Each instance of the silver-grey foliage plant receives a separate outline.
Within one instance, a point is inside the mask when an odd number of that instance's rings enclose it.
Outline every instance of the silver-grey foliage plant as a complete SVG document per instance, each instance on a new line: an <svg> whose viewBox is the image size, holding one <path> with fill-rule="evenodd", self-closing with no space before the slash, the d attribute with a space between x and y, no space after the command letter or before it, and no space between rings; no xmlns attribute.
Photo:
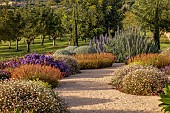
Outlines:
<svg viewBox="0 0 170 113"><path fill-rule="evenodd" d="M110 36L104 36L102 35L98 38L95 37L94 40L94 45L96 48L97 52L110 52L112 49L113 53L117 56L117 61L121 62L124 61L129 58L136 55L143 53L153 53L158 52L158 49L156 45L150 38L146 38L146 33L141 31L141 29L139 28L130 28L126 30L119 30L119 29L115 32L115 36L113 38Z"/></svg>

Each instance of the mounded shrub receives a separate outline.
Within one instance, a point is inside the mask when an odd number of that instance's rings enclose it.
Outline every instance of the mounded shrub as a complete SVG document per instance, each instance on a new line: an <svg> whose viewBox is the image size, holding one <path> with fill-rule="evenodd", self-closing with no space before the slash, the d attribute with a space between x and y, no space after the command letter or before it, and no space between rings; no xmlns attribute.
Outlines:
<svg viewBox="0 0 170 113"><path fill-rule="evenodd" d="M1 70L0 71L0 80L9 79L11 77L11 73L7 71Z"/></svg>
<svg viewBox="0 0 170 113"><path fill-rule="evenodd" d="M80 67L77 61L75 60L77 59L72 58L74 57L64 55L60 55L58 56L54 56L54 59L57 60L61 60L64 64L68 66L70 74L75 74L80 72Z"/></svg>
<svg viewBox="0 0 170 113"><path fill-rule="evenodd" d="M69 46L64 49L65 50L66 50L70 52L72 55L73 53L73 51L78 47L76 46Z"/></svg>
<svg viewBox="0 0 170 113"><path fill-rule="evenodd" d="M0 69L4 69L5 67L5 66L4 62L0 62Z"/></svg>
<svg viewBox="0 0 170 113"><path fill-rule="evenodd" d="M5 62L6 69L7 68L15 68L21 65L30 64L42 65L47 66L56 67L54 68L60 69L61 72L64 72L64 74L67 74L69 70L68 69L67 65L66 65L61 61L54 60L52 56L46 56L42 54L32 53L30 54L28 54L23 57L24 58L19 58L15 60L16 59L11 60L7 62Z"/></svg>
<svg viewBox="0 0 170 113"><path fill-rule="evenodd" d="M170 57L170 47L168 48L167 48L160 53L164 55L169 55Z"/></svg>
<svg viewBox="0 0 170 113"><path fill-rule="evenodd" d="M166 75L170 75L170 66L166 66L160 70L164 71L162 72L165 72Z"/></svg>
<svg viewBox="0 0 170 113"><path fill-rule="evenodd" d="M80 69L94 69L108 67L113 66L111 65L115 62L116 58L113 54L109 53L98 53L96 54L79 54L74 56L74 57L78 62L80 66Z"/></svg>
<svg viewBox="0 0 170 113"><path fill-rule="evenodd" d="M124 66L119 68L112 73L113 77L112 78L111 83L113 86L113 88L121 90L121 89L123 86L122 85L122 81L125 76L134 71L138 69L149 69L147 70L153 69L158 71L160 70L156 68L151 66L144 66L137 64L133 64L131 65L126 65Z"/></svg>
<svg viewBox="0 0 170 113"><path fill-rule="evenodd" d="M168 84L168 79L163 72L153 69L138 69L129 73L127 74L129 75L124 76L123 80L122 81L122 91L129 94L138 95L156 95L162 92L162 90L164 87L167 82Z"/></svg>
<svg viewBox="0 0 170 113"><path fill-rule="evenodd" d="M73 54L68 51L64 49L59 49L61 50L57 50L53 55L53 56L62 55L71 55Z"/></svg>
<svg viewBox="0 0 170 113"><path fill-rule="evenodd" d="M44 83L39 81L23 81L14 80L10 81L0 81L0 112L3 113L11 113L15 111L18 109L23 113L25 113L29 111L31 111L31 113L67 113L68 111L66 105L51 88L44 86Z"/></svg>
<svg viewBox="0 0 170 113"><path fill-rule="evenodd" d="M96 47L88 46L79 46L81 47L77 47L73 52L73 53L78 54L88 54L97 53L96 49L94 48Z"/></svg>
<svg viewBox="0 0 170 113"><path fill-rule="evenodd" d="M139 55L138 55L129 59L128 62L128 64L132 63L136 62L134 63L140 62L141 65L149 65L159 68L164 68L165 66L169 66L170 64L170 57L166 55L156 54L141 54Z"/></svg>
<svg viewBox="0 0 170 113"><path fill-rule="evenodd" d="M19 79L30 80L34 80L38 79L44 82L47 82L53 86L51 87L56 87L58 83L58 80L62 78L63 76L62 77L63 73L61 72L60 71L60 70L53 67L47 66L35 65L31 64L33 65L22 65L19 67L15 68L13 72L12 73L11 79L12 78Z"/></svg>

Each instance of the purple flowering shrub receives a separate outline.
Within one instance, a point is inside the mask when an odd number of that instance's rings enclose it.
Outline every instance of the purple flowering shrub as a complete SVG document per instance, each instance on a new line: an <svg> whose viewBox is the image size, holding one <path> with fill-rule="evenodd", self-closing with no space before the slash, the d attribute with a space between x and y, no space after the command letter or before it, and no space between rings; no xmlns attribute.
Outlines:
<svg viewBox="0 0 170 113"><path fill-rule="evenodd" d="M55 60L50 56L43 55L43 54L32 53L30 54L25 55L23 58L14 59L7 62L5 62L5 67L10 68L15 68L21 65L29 64L44 65L53 67L57 68L62 72L64 72L67 76L69 72L69 69L67 65L65 64L60 60Z"/></svg>
<svg viewBox="0 0 170 113"><path fill-rule="evenodd" d="M162 71L165 72L166 75L170 75L170 66L164 66L166 67L162 68Z"/></svg>
<svg viewBox="0 0 170 113"><path fill-rule="evenodd" d="M0 71L0 80L7 79L9 79L11 77L11 73L7 71L1 70Z"/></svg>

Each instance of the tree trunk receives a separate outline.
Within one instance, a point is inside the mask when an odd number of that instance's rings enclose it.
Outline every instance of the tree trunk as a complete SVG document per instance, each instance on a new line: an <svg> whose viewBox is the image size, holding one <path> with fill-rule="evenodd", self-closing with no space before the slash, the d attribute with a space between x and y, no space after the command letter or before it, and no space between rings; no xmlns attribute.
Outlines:
<svg viewBox="0 0 170 113"><path fill-rule="evenodd" d="M160 33L159 24L159 13L158 4L157 7L155 11L155 26L154 31L155 29L154 36L154 40L158 48L159 51L160 49L160 35L159 31Z"/></svg>
<svg viewBox="0 0 170 113"><path fill-rule="evenodd" d="M48 40L51 40L51 36L48 36Z"/></svg>
<svg viewBox="0 0 170 113"><path fill-rule="evenodd" d="M9 49L11 49L11 41L9 41Z"/></svg>
<svg viewBox="0 0 170 113"><path fill-rule="evenodd" d="M55 43L56 39L57 38L53 37L53 46L57 45L56 44L56 41Z"/></svg>
<svg viewBox="0 0 170 113"><path fill-rule="evenodd" d="M32 42L28 41L27 42L27 53L31 52L30 51L30 43Z"/></svg>
<svg viewBox="0 0 170 113"><path fill-rule="evenodd" d="M60 38L60 41L62 41L61 35L59 38Z"/></svg>
<svg viewBox="0 0 170 113"><path fill-rule="evenodd" d="M77 20L75 20L75 39L76 37L75 41L75 45L78 46L78 28L76 27L78 27L77 23L78 25Z"/></svg>
<svg viewBox="0 0 170 113"><path fill-rule="evenodd" d="M33 38L32 44L36 44L35 43Z"/></svg>
<svg viewBox="0 0 170 113"><path fill-rule="evenodd" d="M41 44L43 47L44 43L45 36L42 36L42 40Z"/></svg>
<svg viewBox="0 0 170 113"><path fill-rule="evenodd" d="M71 40L72 38L70 36L69 41L69 46L71 46Z"/></svg>
<svg viewBox="0 0 170 113"><path fill-rule="evenodd" d="M73 43L74 41L74 46L76 46L76 41L74 39Z"/></svg>
<svg viewBox="0 0 170 113"><path fill-rule="evenodd" d="M86 44L87 40L86 39L88 38L85 38L84 41Z"/></svg>
<svg viewBox="0 0 170 113"><path fill-rule="evenodd" d="M76 5L74 11L74 24L75 22L74 30L75 36L74 39L75 37L74 41L74 45L77 46L78 46L78 17L77 4Z"/></svg>
<svg viewBox="0 0 170 113"><path fill-rule="evenodd" d="M16 51L18 51L19 50L18 45L19 40L16 39Z"/></svg>

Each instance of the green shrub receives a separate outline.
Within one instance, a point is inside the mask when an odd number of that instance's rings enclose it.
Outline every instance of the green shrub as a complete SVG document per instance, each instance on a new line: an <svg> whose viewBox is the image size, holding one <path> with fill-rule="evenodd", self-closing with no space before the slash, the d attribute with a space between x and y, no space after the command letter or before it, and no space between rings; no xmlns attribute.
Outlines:
<svg viewBox="0 0 170 113"><path fill-rule="evenodd" d="M122 86L122 81L125 76L129 74L129 73L138 69L153 69L158 71L158 69L154 67L150 66L144 66L136 64L131 64L133 65L126 65L124 66L119 68L112 73L113 77L112 78L111 83L113 86L113 88L120 89L124 86Z"/></svg>
<svg viewBox="0 0 170 113"><path fill-rule="evenodd" d="M115 62L116 58L113 54L109 53L98 53L96 54L79 54L74 56L74 57L78 62L80 66L80 69L94 69L108 67L113 66L111 65Z"/></svg>
<svg viewBox="0 0 170 113"><path fill-rule="evenodd" d="M57 60L61 60L64 64L68 66L70 74L75 74L80 72L80 67L77 61L75 60L77 59L72 58L74 57L63 55L58 55L60 56L55 56L54 59Z"/></svg>
<svg viewBox="0 0 170 113"><path fill-rule="evenodd" d="M77 47L73 52L73 53L78 54L88 54L97 53L97 52L94 47L90 46L79 46L81 47Z"/></svg>
<svg viewBox="0 0 170 113"><path fill-rule="evenodd" d="M64 73L60 72L60 70L50 66L32 65L34 64L30 65L22 65L19 67L15 68L13 72L12 73L11 79L12 78L19 79L30 80L34 80L38 79L43 81L46 82L47 82L53 86L51 87L56 87L58 84L59 79L63 78L63 74Z"/></svg>
<svg viewBox="0 0 170 113"><path fill-rule="evenodd" d="M127 74L129 75L124 76L123 80L122 81L122 91L129 94L138 95L156 95L162 92L162 87L163 89L166 82L167 84L168 80L168 79L163 72L159 71L156 69L138 69L129 73Z"/></svg>
<svg viewBox="0 0 170 113"><path fill-rule="evenodd" d="M62 49L58 50L53 54L53 56L62 55L72 55L69 51Z"/></svg>
<svg viewBox="0 0 170 113"><path fill-rule="evenodd" d="M66 50L73 54L73 51L78 47L76 46L69 46L64 49L65 50Z"/></svg>
<svg viewBox="0 0 170 113"><path fill-rule="evenodd" d="M11 73L7 71L6 71L0 69L0 80L9 79L11 77Z"/></svg>
<svg viewBox="0 0 170 113"><path fill-rule="evenodd" d="M67 113L68 109L67 111L66 105L51 88L47 87L46 87L39 81L21 81L13 80L11 81L0 81L0 112L3 113L11 113L17 109L18 109L24 113L28 112L32 109L33 113Z"/></svg>
<svg viewBox="0 0 170 113"><path fill-rule="evenodd" d="M169 113L170 111L170 85L167 85L166 83L164 90L163 88L164 94L160 94L161 99L160 100L162 103L158 105L163 108L161 109L164 110L165 113Z"/></svg>
<svg viewBox="0 0 170 113"><path fill-rule="evenodd" d="M140 30L142 29L136 28L130 28L127 30L118 30L115 34L114 38L110 40L110 43L108 44L107 45L113 48L113 55L114 53L117 57L117 60L120 62L122 62L126 60L127 58L143 53L149 53L158 52L158 49L155 43L154 45L154 42L152 42L143 34L145 33Z"/></svg>

